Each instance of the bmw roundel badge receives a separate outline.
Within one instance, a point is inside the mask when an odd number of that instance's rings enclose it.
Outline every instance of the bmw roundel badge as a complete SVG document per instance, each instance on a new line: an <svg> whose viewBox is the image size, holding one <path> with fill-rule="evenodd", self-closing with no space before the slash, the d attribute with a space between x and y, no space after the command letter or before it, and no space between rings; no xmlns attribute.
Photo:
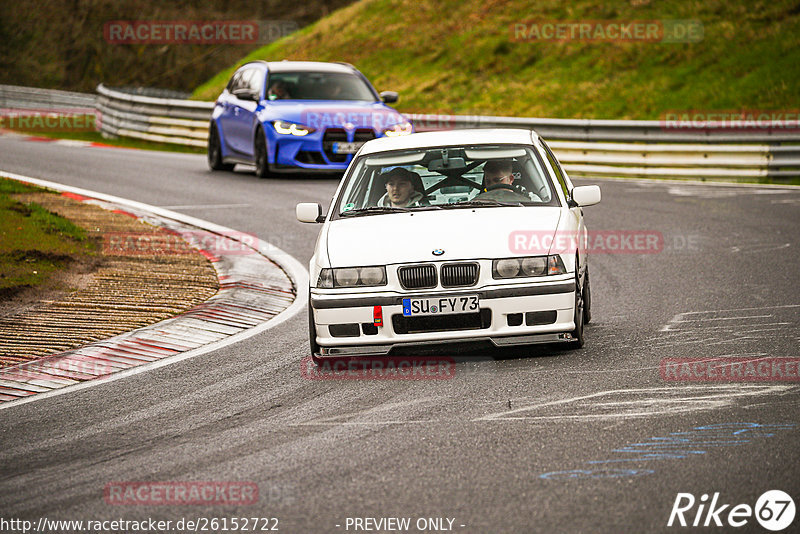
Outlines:
<svg viewBox="0 0 800 534"><path fill-rule="evenodd" d="M445 251L442 249L434 249L432 252L433 255L438 256L439 256L443 255Z"/></svg>

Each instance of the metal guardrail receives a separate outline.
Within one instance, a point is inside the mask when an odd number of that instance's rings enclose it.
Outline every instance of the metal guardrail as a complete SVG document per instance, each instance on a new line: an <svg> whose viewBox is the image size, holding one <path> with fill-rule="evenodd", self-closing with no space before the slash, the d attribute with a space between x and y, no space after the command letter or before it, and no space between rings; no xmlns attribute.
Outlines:
<svg viewBox="0 0 800 534"><path fill-rule="evenodd" d="M780 146L749 144L686 144L620 143L549 141L551 147L569 174L576 176L608 176L696 178L739 180L750 180L756 178L790 178L800 176L800 145Z"/></svg>
<svg viewBox="0 0 800 534"><path fill-rule="evenodd" d="M410 118L418 130L434 130L464 128L514 127L531 128L545 138L566 171L572 176L607 176L709 179L732 181L746 181L766 178L780 180L800 177L800 128L789 129L782 123L764 129L738 130L722 126L691 129L670 128L665 122L637 120L553 119L480 116L462 116L411 114Z"/></svg>
<svg viewBox="0 0 800 534"><path fill-rule="evenodd" d="M628 121L552 119L422 114L410 114L409 118L420 131L465 128L513 127L532 128L547 139L567 172L573 176L675 177L707 179L748 180L764 178L778 179L800 177L800 132L790 132L778 127L755 131L731 131L723 129L689 130L668 130L661 121ZM102 115L101 128L107 134L202 147L206 145L209 117L214 103L133 95L99 85L98 110Z"/></svg>
<svg viewBox="0 0 800 534"><path fill-rule="evenodd" d="M100 116L100 130L104 135L136 138L149 141L178 144L188 146L205 147L207 143L209 121L214 102L191 101L182 99L164 98L129 93L110 89L101 84L97 88L97 111Z"/></svg>
<svg viewBox="0 0 800 534"><path fill-rule="evenodd" d="M47 110L54 111L73 110L90 111L94 110L96 102L96 95L87 93L81 93L8 85L0 85L0 109L9 110Z"/></svg>
<svg viewBox="0 0 800 534"><path fill-rule="evenodd" d="M746 129L739 129L710 125L704 128L688 128L672 126L669 121L651 120L554 119L550 118L527 118L492 116L461 116L418 114L407 114L412 121L429 127L425 129L480 128L494 127L507 128L531 128L548 140L601 141L658 142L703 143L755 143L800 142L800 131L796 125L791 130L785 123L774 123L770 128Z"/></svg>
<svg viewBox="0 0 800 534"><path fill-rule="evenodd" d="M800 130L788 130L782 125L756 130L737 130L728 128L670 129L661 121L521 118L510 117L407 114L419 131L471 128L513 127L534 129L547 140L568 173L573 176L663 177L726 180L788 179L800 177ZM43 106L65 107L69 104L85 106L90 101L96 108L101 132L106 136L128 137L151 141L201 147L207 144L208 126L213 103L166 97L183 96L179 93L141 89L112 89L100 84L95 95L0 85L0 107L6 102L18 103L27 102L30 107Z"/></svg>

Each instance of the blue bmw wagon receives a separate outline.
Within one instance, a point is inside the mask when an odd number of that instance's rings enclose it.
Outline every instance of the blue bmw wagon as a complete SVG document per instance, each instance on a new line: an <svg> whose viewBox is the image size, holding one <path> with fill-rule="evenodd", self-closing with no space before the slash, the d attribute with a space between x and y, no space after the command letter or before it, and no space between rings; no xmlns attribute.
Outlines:
<svg viewBox="0 0 800 534"><path fill-rule="evenodd" d="M295 61L266 62L257 61L245 64L236 70L226 87L215 103L209 128L208 161L211 170L231 170L238 163L255 166L256 175L263 178L279 172L343 172L362 144L376 137L408 135L414 128L408 119L386 104L397 102L398 94L391 91L377 92L364 75L350 64Z"/></svg>

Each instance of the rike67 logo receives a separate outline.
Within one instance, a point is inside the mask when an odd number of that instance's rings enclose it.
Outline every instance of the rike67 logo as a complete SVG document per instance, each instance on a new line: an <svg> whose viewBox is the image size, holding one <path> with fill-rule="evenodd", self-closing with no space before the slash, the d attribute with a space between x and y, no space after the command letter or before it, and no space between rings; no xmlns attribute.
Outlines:
<svg viewBox="0 0 800 534"><path fill-rule="evenodd" d="M721 503L719 492L715 492L709 501L709 494L703 494L698 501L692 493L678 493L675 500L667 523L667 527L676 526L709 527L709 526L738 528L747 525L753 517L764 528L771 531L780 531L785 529L793 523L796 511L794 502L790 495L780 490L771 490L762 494L757 500L753 508L748 504L731 505Z"/></svg>

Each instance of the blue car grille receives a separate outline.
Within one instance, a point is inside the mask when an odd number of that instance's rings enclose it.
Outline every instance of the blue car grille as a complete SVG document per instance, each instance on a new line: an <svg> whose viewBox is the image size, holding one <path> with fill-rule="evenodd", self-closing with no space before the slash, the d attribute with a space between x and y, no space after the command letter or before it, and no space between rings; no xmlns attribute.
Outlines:
<svg viewBox="0 0 800 534"><path fill-rule="evenodd" d="M334 162L345 162L347 158L347 154L337 154L333 152L333 144L337 142L344 142L348 141L346 132L344 129L336 128L328 128L323 136L323 149L329 161Z"/></svg>
<svg viewBox="0 0 800 534"><path fill-rule="evenodd" d="M354 135L354 141L359 142L365 142L369 140L374 139L375 137L374 131L370 129L356 129Z"/></svg>
<svg viewBox="0 0 800 534"><path fill-rule="evenodd" d="M365 142L376 137L372 129L356 129L351 140L346 131L341 128L328 128L323 135L322 145L324 153L330 162L335 163L342 163L348 161L349 154L337 154L333 152L333 145L337 142Z"/></svg>

